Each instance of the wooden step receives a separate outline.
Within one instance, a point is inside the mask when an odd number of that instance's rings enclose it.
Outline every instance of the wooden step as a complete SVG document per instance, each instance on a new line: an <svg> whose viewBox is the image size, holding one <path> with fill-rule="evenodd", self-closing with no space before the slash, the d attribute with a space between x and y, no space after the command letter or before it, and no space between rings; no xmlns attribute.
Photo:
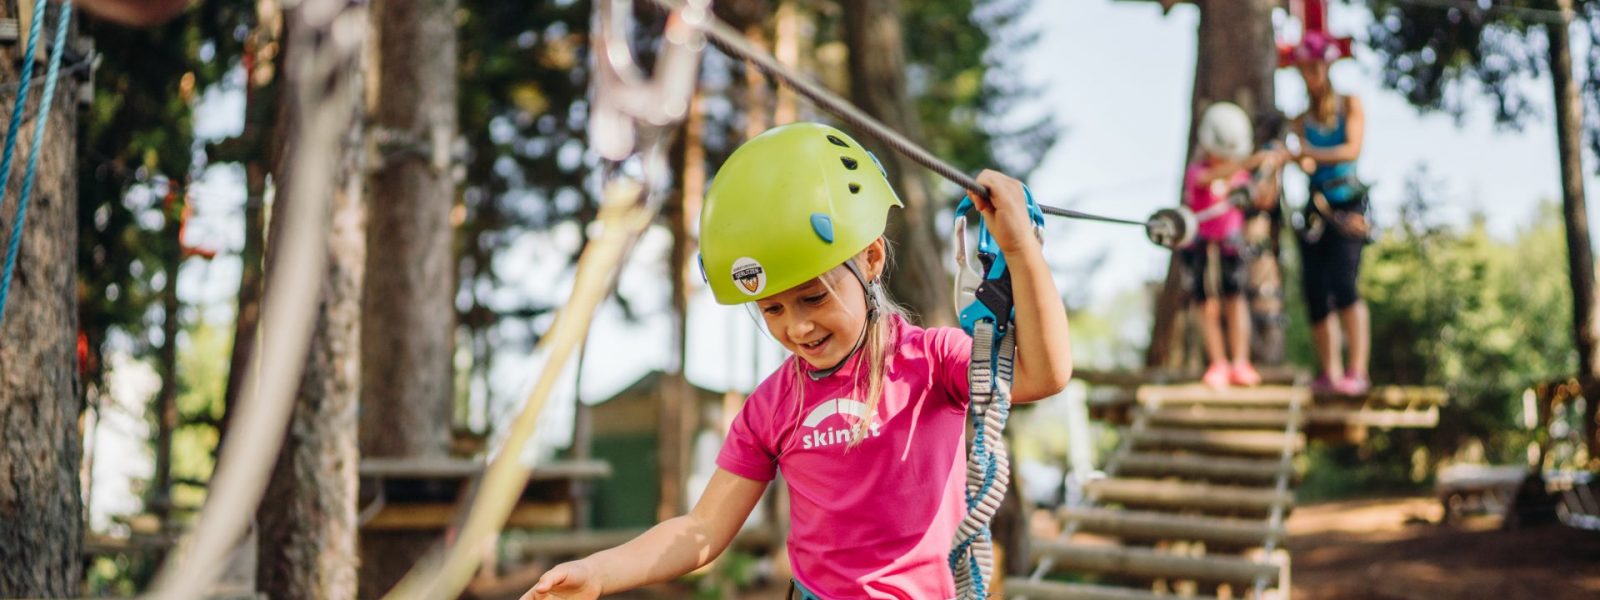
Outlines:
<svg viewBox="0 0 1600 600"><path fill-rule="evenodd" d="M1261 520L1189 515L1141 511L1123 511L1098 508L1064 508L1057 512L1064 521L1078 524L1078 531L1117 537L1126 540L1148 541L1167 540L1191 540L1232 547L1251 547L1263 545L1270 535L1280 540L1287 536L1284 527L1271 527Z"/></svg>
<svg viewBox="0 0 1600 600"><path fill-rule="evenodd" d="M1013 577L1005 579L1005 591L1008 598L1018 599L1025 596L1029 600L1174 600L1175 596L1159 594L1146 590L1086 584L1049 581L1032 581L1025 577ZM1218 600L1213 596L1184 596L1182 600Z"/></svg>
<svg viewBox="0 0 1600 600"><path fill-rule="evenodd" d="M1153 409L1147 412L1147 421L1150 425L1177 428L1269 429L1283 431L1290 421L1290 411L1283 409L1257 408L1239 408L1198 405L1174 406Z"/></svg>
<svg viewBox="0 0 1600 600"><path fill-rule="evenodd" d="M1192 454L1174 454L1133 452L1122 456L1115 462L1115 474L1120 476L1141 477L1177 477L1187 479L1238 481L1260 483L1274 483L1283 466L1280 458L1249 458ZM1290 467L1291 478L1298 478L1298 473Z"/></svg>
<svg viewBox="0 0 1600 600"><path fill-rule="evenodd" d="M1200 384L1170 386L1141 386L1136 394L1140 403L1149 407L1198 405L1268 407L1287 407L1295 400L1300 399L1302 406L1309 406L1312 397L1307 389L1287 386L1264 386L1249 388L1230 388L1216 389Z"/></svg>
<svg viewBox="0 0 1600 600"><path fill-rule="evenodd" d="M1256 562L1236 556L1184 556L1147 549L1116 546L1093 546L1049 540L1034 540L1030 546L1035 560L1048 557L1054 560L1056 570L1101 573L1155 579L1185 580L1250 585L1258 578L1264 578L1269 585L1276 582L1280 570L1277 565Z"/></svg>
<svg viewBox="0 0 1600 600"><path fill-rule="evenodd" d="M1292 450L1297 452L1304 448L1305 439L1301 433L1291 437L1277 431L1241 430L1201 430L1153 428L1149 429L1123 432L1131 440L1133 449L1175 449L1223 454L1241 454L1275 456L1280 456L1286 443L1292 444Z"/></svg>
<svg viewBox="0 0 1600 600"><path fill-rule="evenodd" d="M1099 503L1118 504L1130 507L1155 508L1173 510L1186 508L1211 512L1241 512L1263 514L1268 512L1275 506L1292 507L1295 495L1289 491L1279 492L1275 489L1140 479L1111 478L1091 481L1085 485L1085 491Z"/></svg>

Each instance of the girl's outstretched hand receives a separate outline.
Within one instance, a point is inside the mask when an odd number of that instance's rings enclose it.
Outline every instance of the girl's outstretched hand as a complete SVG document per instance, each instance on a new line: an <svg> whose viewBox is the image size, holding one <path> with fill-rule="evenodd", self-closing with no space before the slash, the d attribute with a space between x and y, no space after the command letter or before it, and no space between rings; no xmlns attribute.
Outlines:
<svg viewBox="0 0 1600 600"><path fill-rule="evenodd" d="M598 598L602 592L599 577L593 571L589 563L581 560L560 564L546 572L539 580L535 586L522 596L520 600L590 600Z"/></svg>
<svg viewBox="0 0 1600 600"><path fill-rule="evenodd" d="M1003 253L1009 254L1038 243L1031 218L1028 213L1026 201L1027 195L1021 182L994 170L985 170L977 176L977 182L989 191L990 197L986 200L968 192L968 196L982 215L986 226Z"/></svg>

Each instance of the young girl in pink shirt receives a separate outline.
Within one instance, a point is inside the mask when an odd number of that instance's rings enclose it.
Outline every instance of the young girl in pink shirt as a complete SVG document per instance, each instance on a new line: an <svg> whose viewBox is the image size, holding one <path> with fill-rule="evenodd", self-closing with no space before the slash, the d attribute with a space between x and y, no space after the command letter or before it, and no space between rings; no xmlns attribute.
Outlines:
<svg viewBox="0 0 1600 600"><path fill-rule="evenodd" d="M902 206L874 157L844 132L823 125L802 123L769 130L736 150L713 180L701 218L702 269L718 303L750 305L773 338L794 354L755 389L734 421L705 492L688 514L665 521L627 543L550 569L524 598L585 599L676 578L709 563L725 549L779 469L783 471L791 498L789 553L795 578L791 597L822 600L870 598L919 600L951 598L957 594L948 557L964 512L965 435L971 338L957 328L918 328L885 294L882 282L890 255L882 235L890 207ZM1067 317L1032 228L1022 183L992 170L978 175L992 199L972 198L1010 267L1018 351L1011 400L1025 403L1052 395L1066 386L1071 370Z"/></svg>
<svg viewBox="0 0 1600 600"><path fill-rule="evenodd" d="M1216 102L1205 110L1197 134L1199 145L1195 160L1186 169L1184 183L1184 203L1195 213L1198 225L1195 243L1181 252L1190 279L1189 296L1199 310L1199 320L1210 365L1201 380L1211 387L1258 385L1262 380L1249 358L1250 316L1244 293L1248 274L1244 239L1245 207L1269 208L1277 198L1252 187L1252 172L1260 167L1272 172L1282 167L1283 152L1272 150L1256 152L1251 120L1244 110L1230 102ZM1228 328L1225 342L1223 322L1225 312ZM1239 194L1243 192L1244 206L1240 206Z"/></svg>

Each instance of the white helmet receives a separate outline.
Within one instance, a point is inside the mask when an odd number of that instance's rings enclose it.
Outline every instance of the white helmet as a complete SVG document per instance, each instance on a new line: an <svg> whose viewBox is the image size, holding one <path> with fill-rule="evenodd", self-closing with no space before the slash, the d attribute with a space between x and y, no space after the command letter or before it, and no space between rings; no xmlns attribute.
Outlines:
<svg viewBox="0 0 1600 600"><path fill-rule="evenodd" d="M1199 144L1206 153L1221 158L1238 161L1242 160L1250 155L1254 147L1252 125L1249 117L1243 109L1231 102L1216 102L1209 106L1202 117L1197 134Z"/></svg>

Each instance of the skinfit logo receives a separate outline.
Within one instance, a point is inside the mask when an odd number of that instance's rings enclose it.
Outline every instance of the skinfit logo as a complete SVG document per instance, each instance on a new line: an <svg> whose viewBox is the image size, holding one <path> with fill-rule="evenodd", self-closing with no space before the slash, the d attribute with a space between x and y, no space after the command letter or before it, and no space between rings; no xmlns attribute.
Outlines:
<svg viewBox="0 0 1600 600"><path fill-rule="evenodd" d="M812 449L850 442L858 434L853 421L845 423L843 419L833 420L840 426L818 429L829 417L837 415L851 415L857 420L867 418L867 407L865 403L846 398L840 398L822 403L810 412L802 423L803 427L810 429L801 439L802 449ZM880 435L880 425L874 422L870 427L870 436L875 437Z"/></svg>

